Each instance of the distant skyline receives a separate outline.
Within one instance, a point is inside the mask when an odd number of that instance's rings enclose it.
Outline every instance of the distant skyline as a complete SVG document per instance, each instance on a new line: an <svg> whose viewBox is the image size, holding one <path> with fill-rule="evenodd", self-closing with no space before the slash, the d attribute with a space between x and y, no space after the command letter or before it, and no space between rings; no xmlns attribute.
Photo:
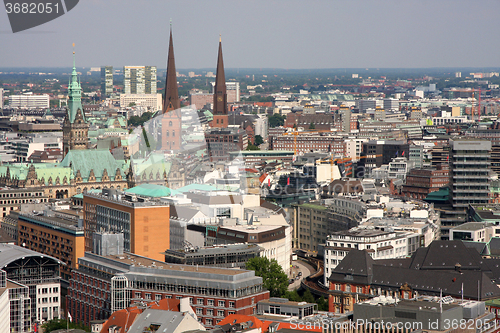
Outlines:
<svg viewBox="0 0 500 333"><path fill-rule="evenodd" d="M500 67L499 19L500 1L430 0L403 1L399 0L366 1L362 0L312 0L308 1L290 0L262 0L244 1L222 0L171 0L83 0L72 10L58 19L26 31L12 34L3 5L0 11L0 67L70 67L72 63L72 43L76 44L77 67L96 67L111 65L118 68L127 65L153 65L161 69L166 68L169 23L172 18L176 65L178 69L211 69L216 67L219 33L222 37L225 67L230 68L271 68L294 69L340 68L373 68Z"/></svg>

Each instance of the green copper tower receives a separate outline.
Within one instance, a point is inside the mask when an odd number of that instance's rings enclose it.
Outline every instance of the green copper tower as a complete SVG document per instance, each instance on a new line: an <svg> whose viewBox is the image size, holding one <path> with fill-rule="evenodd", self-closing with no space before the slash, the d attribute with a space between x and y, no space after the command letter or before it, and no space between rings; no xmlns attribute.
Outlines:
<svg viewBox="0 0 500 333"><path fill-rule="evenodd" d="M75 60L75 53L73 50L73 67L71 76L68 87L68 94L67 113L63 125L63 158L71 150L78 150L87 149L88 143L88 132L89 126L85 119L83 106L81 100L82 89L77 75Z"/></svg>

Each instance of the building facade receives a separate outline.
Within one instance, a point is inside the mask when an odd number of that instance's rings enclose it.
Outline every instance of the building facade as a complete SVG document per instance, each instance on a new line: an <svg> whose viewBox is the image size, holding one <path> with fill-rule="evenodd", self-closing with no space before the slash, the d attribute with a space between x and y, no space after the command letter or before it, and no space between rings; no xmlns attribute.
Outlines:
<svg viewBox="0 0 500 333"><path fill-rule="evenodd" d="M124 251L130 252L160 261L164 260L163 252L170 248L169 227L169 205L153 199L111 190L104 190L100 193L84 193L83 200L85 239L85 251L93 251L93 232L113 232L124 233Z"/></svg>
<svg viewBox="0 0 500 333"><path fill-rule="evenodd" d="M129 253L104 257L86 252L84 258L79 259L79 268L73 272L74 276L68 294L68 306L76 321L81 321L88 325L91 320L108 318L112 312L125 308L136 302L153 300L190 298L190 304L202 324L208 327L212 327L229 314L243 314L248 315L256 313L257 302L269 298L269 291L264 290L262 286L262 278L255 276L254 271L185 265L169 264Z"/></svg>
<svg viewBox="0 0 500 333"><path fill-rule="evenodd" d="M113 67L111 66L104 66L100 68L101 74L101 98L105 98L108 97L113 94Z"/></svg>
<svg viewBox="0 0 500 333"><path fill-rule="evenodd" d="M124 74L124 94L157 94L157 70L156 66L124 66L123 72Z"/></svg>
<svg viewBox="0 0 500 333"><path fill-rule="evenodd" d="M51 214L44 215L42 214L36 215L32 213L20 213L18 217L18 244L22 245L27 248L54 257L65 263L61 268L60 272L62 280L69 281L71 278L71 270L77 268L77 260L84 255L84 231L82 221L79 222L77 216L71 217L66 214L61 214L57 212L51 212Z"/></svg>
<svg viewBox="0 0 500 333"><path fill-rule="evenodd" d="M36 108L49 108L50 103L49 99L49 95L45 94L40 95L27 94L23 95L9 95L9 107L14 108L21 108L25 109Z"/></svg>

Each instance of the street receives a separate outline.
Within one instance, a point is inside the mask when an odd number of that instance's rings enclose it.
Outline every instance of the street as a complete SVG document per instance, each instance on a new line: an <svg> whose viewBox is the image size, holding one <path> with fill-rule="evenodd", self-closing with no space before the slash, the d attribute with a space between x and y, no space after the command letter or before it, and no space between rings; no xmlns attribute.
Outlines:
<svg viewBox="0 0 500 333"><path fill-rule="evenodd" d="M300 283L303 278L305 278L315 272L315 271L312 266L300 260L297 260L292 262L293 267L291 268L289 276L289 279L294 279L294 282L288 286L288 291L292 291L299 288L300 287ZM300 271L301 273L302 271L302 276L297 280L296 278Z"/></svg>

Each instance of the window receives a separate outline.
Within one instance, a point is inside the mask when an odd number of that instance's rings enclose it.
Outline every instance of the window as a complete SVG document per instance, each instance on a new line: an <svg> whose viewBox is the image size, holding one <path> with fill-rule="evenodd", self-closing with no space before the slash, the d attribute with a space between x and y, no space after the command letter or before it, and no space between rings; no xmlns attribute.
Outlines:
<svg viewBox="0 0 500 333"><path fill-rule="evenodd" d="M156 302L157 301L161 300L162 296L161 294L156 294L155 297Z"/></svg>
<svg viewBox="0 0 500 333"><path fill-rule="evenodd" d="M141 293L139 292L135 292L135 298L141 298Z"/></svg>
<svg viewBox="0 0 500 333"><path fill-rule="evenodd" d="M337 283L336 285L335 283L335 290L341 290L341 285Z"/></svg>
<svg viewBox="0 0 500 333"><path fill-rule="evenodd" d="M207 315L209 316L213 316L213 309L207 309L206 314Z"/></svg>
<svg viewBox="0 0 500 333"><path fill-rule="evenodd" d="M212 319L207 318L206 321L206 325L212 325Z"/></svg>
<svg viewBox="0 0 500 333"><path fill-rule="evenodd" d="M235 311L229 311L228 314L229 315L235 314Z"/></svg>
<svg viewBox="0 0 500 333"><path fill-rule="evenodd" d="M235 308L235 302L234 301L230 301L229 303L229 307L231 308Z"/></svg>
<svg viewBox="0 0 500 333"><path fill-rule="evenodd" d="M217 316L222 317L224 317L224 311L222 310L218 310L217 312Z"/></svg>
<svg viewBox="0 0 500 333"><path fill-rule="evenodd" d="M207 305L212 306L214 306L214 300L212 299L208 299L207 301Z"/></svg>
<svg viewBox="0 0 500 333"><path fill-rule="evenodd" d="M194 298L193 297L189 297L189 301L190 305L193 305L194 303Z"/></svg>
<svg viewBox="0 0 500 333"><path fill-rule="evenodd" d="M223 301L219 300L218 303L218 307L224 307L225 305L225 301Z"/></svg>
<svg viewBox="0 0 500 333"><path fill-rule="evenodd" d="M197 300L197 304L199 305L203 305L204 304L203 299L199 298Z"/></svg>
<svg viewBox="0 0 500 333"><path fill-rule="evenodd" d="M196 314L198 315L202 315L203 313L203 309L201 308L196 308Z"/></svg>

